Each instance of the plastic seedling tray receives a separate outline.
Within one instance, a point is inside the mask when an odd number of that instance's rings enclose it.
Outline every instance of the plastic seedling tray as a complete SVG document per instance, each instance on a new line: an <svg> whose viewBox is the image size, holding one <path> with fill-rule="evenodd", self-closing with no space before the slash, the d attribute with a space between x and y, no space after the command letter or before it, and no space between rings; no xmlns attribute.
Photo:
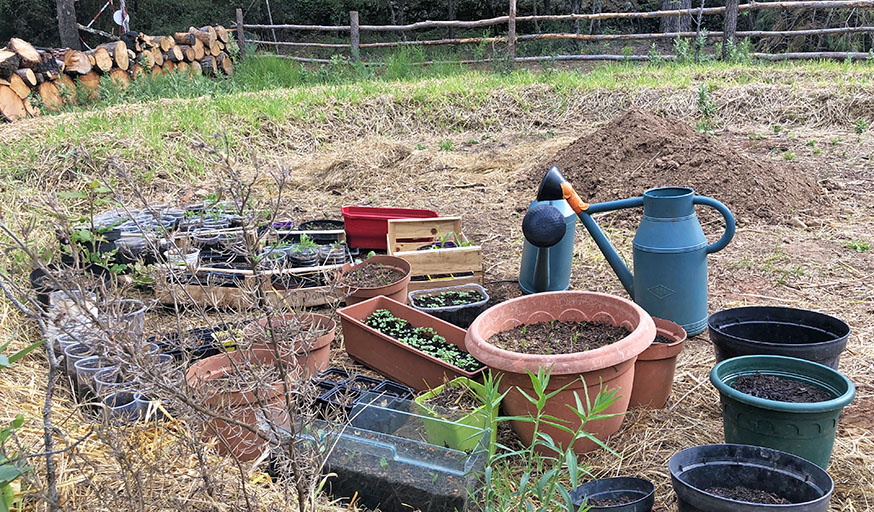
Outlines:
<svg viewBox="0 0 874 512"><path fill-rule="evenodd" d="M388 395L396 397L402 400L411 400L415 391L411 388L402 384L389 380L384 380L371 391L375 393Z"/></svg>
<svg viewBox="0 0 874 512"><path fill-rule="evenodd" d="M363 375L355 375L345 383L347 387L366 391L375 389L382 382L381 380Z"/></svg>
<svg viewBox="0 0 874 512"><path fill-rule="evenodd" d="M335 498L345 501L355 498L358 504L385 512L408 512L415 509L424 512L467 511L479 489L479 476L485 465L490 434L486 429L480 430L479 441L470 453L424 442L426 433L423 416L370 404L365 407L386 420L368 429L316 421L299 430L297 440L301 446L317 451L326 457L325 472L332 475L327 482L327 489ZM401 427L392 432L385 431L389 424Z"/></svg>
<svg viewBox="0 0 874 512"><path fill-rule="evenodd" d="M343 384L351 376L345 369L332 367L326 369L322 371L317 374L317 378L325 381L329 381L335 384Z"/></svg>

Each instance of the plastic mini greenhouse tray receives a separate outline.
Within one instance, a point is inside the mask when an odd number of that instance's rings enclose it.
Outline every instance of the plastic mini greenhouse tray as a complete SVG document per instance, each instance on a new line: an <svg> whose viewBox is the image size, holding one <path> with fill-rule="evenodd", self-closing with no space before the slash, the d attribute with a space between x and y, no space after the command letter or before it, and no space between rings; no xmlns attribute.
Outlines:
<svg viewBox="0 0 874 512"><path fill-rule="evenodd" d="M426 418L411 412L411 402L393 404L391 409L365 403L379 403L379 394L367 393L373 395L373 400L362 401L353 410L349 424L330 423L317 420L298 435L299 442L329 454L324 469L325 473L334 473L326 487L333 497L346 500L356 497L356 503L385 512L408 512L415 509L424 512L465 511L472 502L479 485L479 476L486 462L490 433L488 429L478 429L475 435L480 441L469 453L429 443L424 420L435 421L433 417ZM442 409L443 416L450 418L457 413ZM384 416L385 420L379 422L369 421L373 416ZM455 425L452 421L446 420L447 426ZM369 428L361 428L360 423L366 423ZM364 422L358 418L368 418Z"/></svg>

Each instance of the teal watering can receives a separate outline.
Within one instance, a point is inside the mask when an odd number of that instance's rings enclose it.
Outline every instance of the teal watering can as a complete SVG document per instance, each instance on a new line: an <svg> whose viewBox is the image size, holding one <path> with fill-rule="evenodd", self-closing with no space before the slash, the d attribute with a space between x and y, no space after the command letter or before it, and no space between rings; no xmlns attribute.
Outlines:
<svg viewBox="0 0 874 512"><path fill-rule="evenodd" d="M586 228L631 297L652 316L672 321L682 326L690 336L705 330L707 318L707 255L725 248L734 236L735 219L727 207L715 199L696 195L690 187L668 187L649 189L640 197L595 204L585 204L556 166L541 181L537 197L523 220L525 240L519 283L525 294L568 289L573 252L574 224L570 219L578 217ZM642 206L645 210L633 242L633 275L594 220L592 214ZM723 215L726 226L725 233L716 243L708 244L695 212L695 205L711 206Z"/></svg>

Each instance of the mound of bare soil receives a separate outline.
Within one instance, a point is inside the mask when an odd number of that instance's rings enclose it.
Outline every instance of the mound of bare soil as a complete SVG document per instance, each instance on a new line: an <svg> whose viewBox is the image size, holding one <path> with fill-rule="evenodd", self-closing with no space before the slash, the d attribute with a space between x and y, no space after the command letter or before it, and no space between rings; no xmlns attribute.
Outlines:
<svg viewBox="0 0 874 512"><path fill-rule="evenodd" d="M632 110L591 134L581 137L520 179L519 187L532 191L532 198L545 172L554 164L558 167L585 201L600 202L641 195L646 189L662 186L691 186L698 194L714 197L728 206L741 224L759 219L771 222L789 222L792 217L825 201L814 178L806 173L804 169L789 162L774 162L744 154L741 148L730 146L715 137L702 134L681 120L664 118L642 111Z"/></svg>

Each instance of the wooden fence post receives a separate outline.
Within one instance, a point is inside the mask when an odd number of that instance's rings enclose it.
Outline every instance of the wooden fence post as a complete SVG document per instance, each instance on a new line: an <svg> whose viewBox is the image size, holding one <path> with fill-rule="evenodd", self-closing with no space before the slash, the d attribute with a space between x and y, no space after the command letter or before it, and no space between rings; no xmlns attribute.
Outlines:
<svg viewBox="0 0 874 512"><path fill-rule="evenodd" d="M728 45L734 43L737 23L739 0L726 0L726 6L724 18L723 39L721 58L726 59L727 55Z"/></svg>
<svg viewBox="0 0 874 512"><path fill-rule="evenodd" d="M239 54L241 59L245 58L246 53L246 49L245 36L243 26L243 12L241 8L237 8L236 11L237 37L237 43L240 51Z"/></svg>
<svg viewBox="0 0 874 512"><path fill-rule="evenodd" d="M350 47L351 57L353 62L358 62L360 57L360 39L359 16L358 11L349 11L350 21Z"/></svg>
<svg viewBox="0 0 874 512"><path fill-rule="evenodd" d="M511 66L514 64L516 55L515 49L516 39L516 0L509 0L508 31L507 35L508 45L508 58Z"/></svg>

